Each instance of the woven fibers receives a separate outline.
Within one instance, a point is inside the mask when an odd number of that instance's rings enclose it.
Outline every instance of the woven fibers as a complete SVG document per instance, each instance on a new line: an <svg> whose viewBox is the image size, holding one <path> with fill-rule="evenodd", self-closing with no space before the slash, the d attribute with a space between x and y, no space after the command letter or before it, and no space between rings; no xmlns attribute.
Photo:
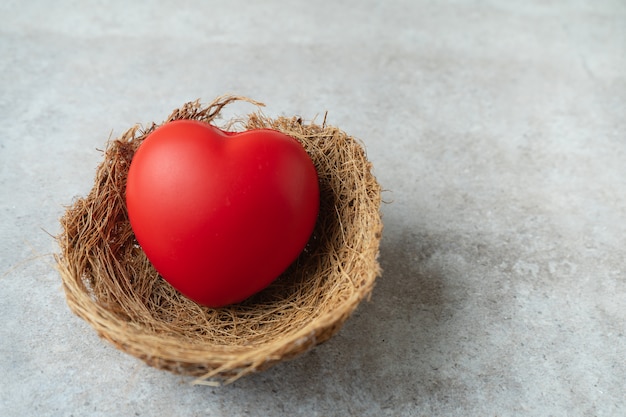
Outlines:
<svg viewBox="0 0 626 417"><path fill-rule="evenodd" d="M158 127L156 123L145 129L135 126L116 139L108 142L103 161L98 167L93 187L87 197L75 201L61 218L62 232L57 238L61 251L56 257L69 307L115 346L154 367L196 377L195 383L215 384L231 382L244 375L261 370L302 353L333 336L361 301L369 295L380 272L377 256L383 226L380 213L381 189L371 171L372 166L359 142L335 127L306 123L296 117L269 118L258 112L227 123L224 128L235 130L262 128L276 129L298 140L310 156L317 170L320 184L320 214L311 239L297 260L269 287L241 303L216 309L200 306L181 295L159 276L137 243L128 220L125 203L125 188L127 173L134 153L148 134ZM188 103L173 112L166 120L191 119L214 123L223 107L239 99L259 106L263 104L241 97L223 96L203 108L199 102Z"/></svg>

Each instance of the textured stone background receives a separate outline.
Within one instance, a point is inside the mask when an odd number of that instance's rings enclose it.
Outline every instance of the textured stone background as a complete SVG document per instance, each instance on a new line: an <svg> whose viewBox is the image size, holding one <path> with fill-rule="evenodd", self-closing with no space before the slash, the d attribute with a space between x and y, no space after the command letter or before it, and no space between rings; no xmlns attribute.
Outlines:
<svg viewBox="0 0 626 417"><path fill-rule="evenodd" d="M626 94L626 4L622 1L315 1L305 2L185 1L133 2L128 1L1 1L0 6L0 373L0 416L160 416L183 415L427 416L484 415L620 416L626 414ZM385 230L380 259L385 272L372 294L333 340L292 361L218 389L188 385L190 380L152 369L113 348L68 310L52 256L63 207L89 191L105 142L135 124L162 120L173 109L197 97L207 102L224 93L242 94L267 103L266 114L319 118L328 110L328 122L363 140L385 190ZM224 117L255 110L244 105L231 108Z"/></svg>

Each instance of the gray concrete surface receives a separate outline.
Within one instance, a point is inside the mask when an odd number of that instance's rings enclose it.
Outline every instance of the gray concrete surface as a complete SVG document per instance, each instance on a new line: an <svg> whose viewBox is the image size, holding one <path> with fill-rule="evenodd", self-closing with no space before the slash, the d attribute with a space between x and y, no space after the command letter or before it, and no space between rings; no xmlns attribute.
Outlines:
<svg viewBox="0 0 626 417"><path fill-rule="evenodd" d="M324 1L296 2L192 1L132 2L126 1L6 1L0 2L0 416L573 416L626 416L626 4L622 1ZM328 111L328 122L362 139L385 190L385 232L380 255L385 272L368 303L363 304L334 339L295 360L221 388L189 386L190 380L153 369L113 348L68 310L52 257L63 207L89 190L105 141L136 123L159 121L182 103L199 98L206 102L223 93L239 93L267 103L266 115L300 115L309 120ZM242 105L228 111L226 117L255 110Z"/></svg>

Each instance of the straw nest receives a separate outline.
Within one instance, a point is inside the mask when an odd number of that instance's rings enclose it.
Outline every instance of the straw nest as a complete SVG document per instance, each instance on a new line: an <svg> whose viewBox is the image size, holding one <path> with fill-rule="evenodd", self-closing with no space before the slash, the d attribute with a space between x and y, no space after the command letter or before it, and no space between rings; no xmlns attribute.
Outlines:
<svg viewBox="0 0 626 417"><path fill-rule="evenodd" d="M296 117L279 117L273 121L259 112L221 126L233 130L272 128L296 138L305 148L317 168L320 185L320 214L311 240L296 262L268 288L241 303L217 309L200 306L181 295L158 275L137 243L127 217L125 202L125 187L127 172L134 153L148 134L159 126L154 124L147 128L133 127L115 140L109 141L90 193L72 204L61 219L62 231L58 238L60 252L56 257L68 303L72 311L92 325L100 335L122 350L157 368L195 377L195 383L216 384L233 381L241 376L265 369L283 360L290 359L327 340L337 332L362 299L369 296L380 270L377 258L382 229L380 211L381 191L362 146L353 138L335 127L306 123ZM197 102L188 103L173 112L166 120L192 119L215 123L223 107L237 100L249 101L258 106L263 104L241 97L225 96L204 107Z"/></svg>

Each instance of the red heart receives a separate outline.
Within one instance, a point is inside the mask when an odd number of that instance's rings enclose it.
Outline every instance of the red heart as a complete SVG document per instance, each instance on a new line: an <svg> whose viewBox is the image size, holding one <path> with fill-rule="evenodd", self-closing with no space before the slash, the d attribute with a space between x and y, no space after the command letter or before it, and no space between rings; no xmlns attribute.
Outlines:
<svg viewBox="0 0 626 417"><path fill-rule="evenodd" d="M302 251L314 228L319 208L319 190L317 173L309 156L297 140L274 130L262 129L236 133L224 132L209 124L190 120L179 120L162 125L147 137L134 155L127 177L126 200L130 222L138 242L155 268L169 283L183 294L201 304L217 307L241 301L266 287L286 269Z"/></svg>

